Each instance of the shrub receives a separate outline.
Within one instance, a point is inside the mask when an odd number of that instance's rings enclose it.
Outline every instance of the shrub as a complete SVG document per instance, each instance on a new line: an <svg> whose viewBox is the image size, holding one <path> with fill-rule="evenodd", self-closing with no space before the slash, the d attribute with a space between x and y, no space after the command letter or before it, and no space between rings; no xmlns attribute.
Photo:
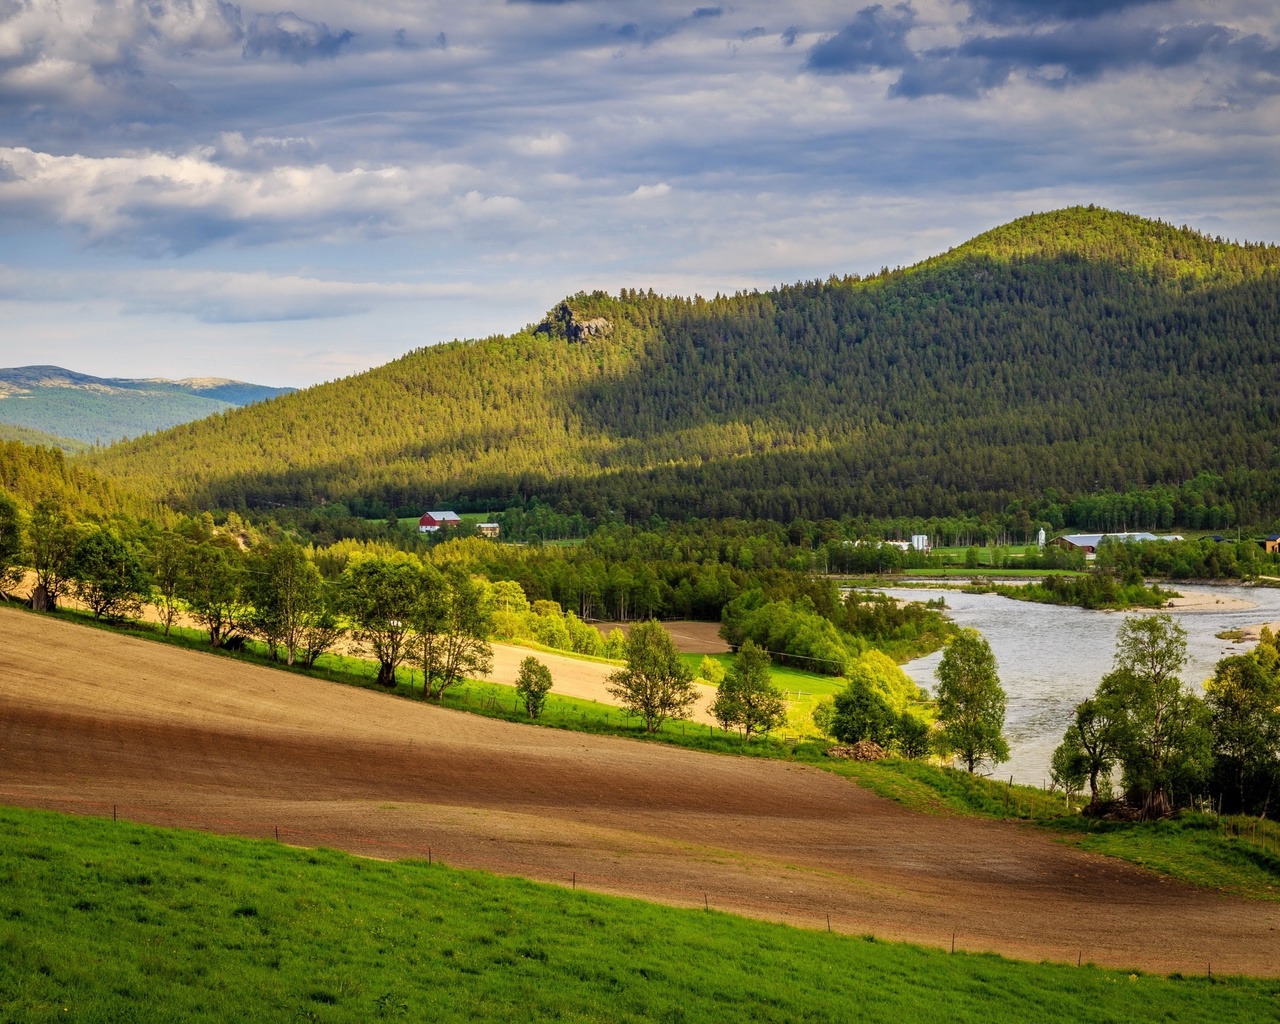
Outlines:
<svg viewBox="0 0 1280 1024"><path fill-rule="evenodd" d="M552 678L549 668L534 657L530 656L522 660L516 683L516 691L519 698L524 705L529 718L536 719L541 713L545 704L546 696L552 685Z"/></svg>

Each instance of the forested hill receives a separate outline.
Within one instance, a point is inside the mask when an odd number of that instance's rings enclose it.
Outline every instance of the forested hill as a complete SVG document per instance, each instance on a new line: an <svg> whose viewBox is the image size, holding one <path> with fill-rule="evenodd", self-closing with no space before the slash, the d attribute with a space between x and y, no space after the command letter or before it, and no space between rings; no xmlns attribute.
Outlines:
<svg viewBox="0 0 1280 1024"><path fill-rule="evenodd" d="M537 495L587 512L775 518L974 512L1044 495L1050 487L1063 495L1185 481L1204 471L1224 477L1224 497L1246 523L1280 515L1280 247L1230 243L1152 221L1091 207L1022 218L912 268L711 299L676 299L637 291L573 296L539 324L511 336L422 348L373 371L89 455L94 465L130 487L191 507L343 502L362 508L484 507Z"/></svg>
<svg viewBox="0 0 1280 1024"><path fill-rule="evenodd" d="M17 433L18 428L48 435L63 448L71 449L76 441L87 445L164 429L237 406L261 401L295 390L252 384L221 378L151 379L100 378L55 366L40 365L0 369L0 428L0 435L34 443L48 443L34 434Z"/></svg>

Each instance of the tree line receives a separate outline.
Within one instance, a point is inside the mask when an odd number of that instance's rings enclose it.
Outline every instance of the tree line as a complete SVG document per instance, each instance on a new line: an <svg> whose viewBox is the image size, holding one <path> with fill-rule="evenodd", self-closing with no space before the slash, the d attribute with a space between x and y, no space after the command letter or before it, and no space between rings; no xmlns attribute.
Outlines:
<svg viewBox="0 0 1280 1024"><path fill-rule="evenodd" d="M1102 814L1128 810L1146 820L1167 816L1179 807L1206 803L1220 811L1267 815L1280 795L1280 657L1274 636L1264 628L1258 646L1250 652L1221 659L1201 698L1179 677L1187 659L1185 630L1166 614L1127 619L1120 631L1113 669L1099 683L1093 695L1075 707L1072 720L1051 762L1054 781L1069 793L1089 790L1089 813ZM1113 779L1118 773L1119 791L1113 790Z"/></svg>

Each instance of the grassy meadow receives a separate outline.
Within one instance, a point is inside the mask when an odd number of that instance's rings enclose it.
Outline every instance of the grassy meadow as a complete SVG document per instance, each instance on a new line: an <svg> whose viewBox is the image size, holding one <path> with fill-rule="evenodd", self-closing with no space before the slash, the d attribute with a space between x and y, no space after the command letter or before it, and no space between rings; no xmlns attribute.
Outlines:
<svg viewBox="0 0 1280 1024"><path fill-rule="evenodd" d="M819 734L812 720L812 712L816 704L822 697L836 694L844 688L847 681L840 677L809 672L789 666L773 664L770 671L773 682L782 692L788 703L786 734L807 738L819 738ZM681 657L696 675L704 655L686 654ZM727 671L733 662L734 654L705 655L720 663Z"/></svg>
<svg viewBox="0 0 1280 1024"><path fill-rule="evenodd" d="M0 807L0 1014L6 1022L363 1022L380 1020L455 1021L887 1021L1006 1022L1255 1021L1280 1017L1280 981L1152 976L1094 968L1031 963L792 928L700 910L677 909L421 862L373 862L326 850L298 850L280 844Z"/></svg>

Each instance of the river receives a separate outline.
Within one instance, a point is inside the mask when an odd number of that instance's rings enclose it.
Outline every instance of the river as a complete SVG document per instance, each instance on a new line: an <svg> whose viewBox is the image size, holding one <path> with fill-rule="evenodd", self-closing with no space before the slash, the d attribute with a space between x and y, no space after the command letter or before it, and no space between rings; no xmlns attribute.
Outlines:
<svg viewBox="0 0 1280 1024"><path fill-rule="evenodd" d="M978 629L990 643L1008 699L1006 730L1012 758L994 773L1021 783L1039 785L1048 778L1049 760L1070 719L1073 706L1093 692L1100 678L1111 670L1118 630L1126 615L1151 613L1144 610L1122 613L1022 602L994 595L972 595L949 590L901 589L884 588L887 594L910 601L945 596L950 616L957 624ZM1251 650L1251 644L1218 639L1216 633L1280 619L1280 589L1227 586L1194 586L1172 584L1181 595L1205 594L1212 598L1237 598L1257 607L1233 610L1186 610L1169 612L1188 632L1188 662L1182 678L1199 688L1222 656ZM902 666L909 676L931 691L941 651Z"/></svg>

